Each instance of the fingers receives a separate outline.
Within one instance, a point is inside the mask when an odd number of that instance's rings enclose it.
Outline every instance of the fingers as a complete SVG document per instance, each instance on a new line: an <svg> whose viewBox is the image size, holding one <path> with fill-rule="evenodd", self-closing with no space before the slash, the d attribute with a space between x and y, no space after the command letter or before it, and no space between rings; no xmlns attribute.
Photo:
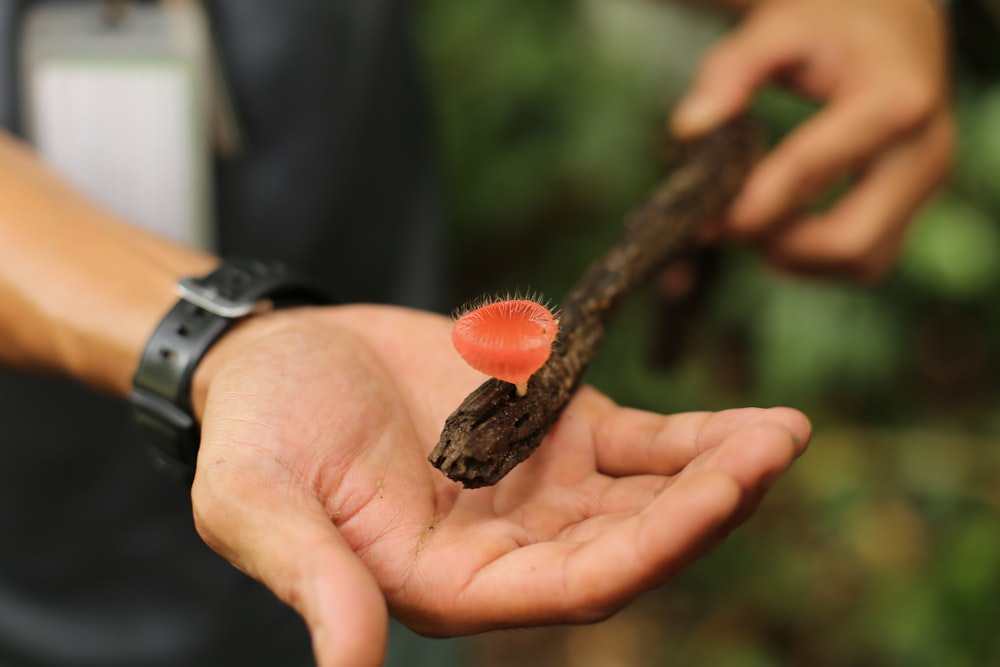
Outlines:
<svg viewBox="0 0 1000 667"><path fill-rule="evenodd" d="M624 480L592 476L558 492L563 505L539 487L531 492L538 503L523 503L506 515L494 504L486 510L487 522L477 527L477 537L470 540L469 522L453 512L450 517L464 534L461 539L449 538L445 524L436 533L435 563L458 563L468 559L470 544L479 545L481 562L465 582L456 578L455 604L431 619L434 634L469 633L491 628L570 622L590 622L606 617L639 593L662 582L702 554L749 514L770 482L804 449L811 428L802 414L790 409L751 409L658 416L639 411L620 409L598 393L584 388L562 416L575 424L591 420L595 456L603 474L634 475ZM586 433L561 432L558 436L576 441L588 438ZM680 472L669 480L656 474Z"/></svg>
<svg viewBox="0 0 1000 667"><path fill-rule="evenodd" d="M879 92L871 92L835 101L788 137L757 166L730 211L727 230L740 236L752 237L763 232L776 221L783 220L826 193L839 181L903 133L913 129L915 123L926 121L924 114L930 109L901 103Z"/></svg>
<svg viewBox="0 0 1000 667"><path fill-rule="evenodd" d="M246 481L253 471L218 472L200 469L192 494L197 529L206 542L240 569L265 584L281 599L302 614L310 630L319 667L359 666L374 667L383 663L387 634L387 611L380 589L369 572L341 537L317 501L283 484L253 484Z"/></svg>
<svg viewBox="0 0 1000 667"><path fill-rule="evenodd" d="M671 128L676 137L692 138L706 133L737 114L746 107L757 88L770 79L778 72L795 62L803 54L795 31L771 29L769 21L756 20L755 15L749 18L705 57L687 94L678 105L671 119Z"/></svg>
<svg viewBox="0 0 1000 667"><path fill-rule="evenodd" d="M737 440L740 447L745 441L752 448L776 449L780 459L789 461L803 450L810 436L811 427L806 417L796 410L786 408L729 410L717 413L685 413L663 416L637 410L615 408L606 412L595 428L595 452L598 470L612 476L644 474L675 475L704 453L721 445L738 434L754 434L763 429L774 429L766 435ZM741 474L741 470L734 469L733 474Z"/></svg>
<svg viewBox="0 0 1000 667"><path fill-rule="evenodd" d="M744 491L751 491L768 485L804 451L810 437L811 425L803 414L790 408L775 408L765 410L753 411L741 420L743 410L731 410L718 413L718 423L707 422L702 438L718 441L716 445L686 466L684 474L705 470L721 470L738 482Z"/></svg>
<svg viewBox="0 0 1000 667"><path fill-rule="evenodd" d="M608 616L637 594L663 582L717 542L751 512L769 483L805 448L811 426L802 414L789 408L732 410L714 414L694 413L660 417L637 411L612 409L606 417L596 452L602 466L624 474L652 473L664 468L684 467L682 474L634 514L596 515L597 527L589 529L586 521L561 534L561 539L537 542L506 553L481 569L462 593L463 604L486 611L483 626L595 621Z"/></svg>
<svg viewBox="0 0 1000 667"><path fill-rule="evenodd" d="M482 568L464 589L461 596L463 607L477 610L474 623L461 629L468 632L489 628L572 622L591 622L607 617L640 592L656 585L682 568L719 538L718 530L737 512L740 504L740 487L727 476L717 471L687 477L668 487L642 512L631 516L586 542L556 541L538 542L509 552Z"/></svg>
<svg viewBox="0 0 1000 667"><path fill-rule="evenodd" d="M863 176L860 181L827 212L785 226L761 242L771 264L783 269L820 275L849 275L868 280L878 279L891 267L901 245L909 221L922 202L945 178L954 142L950 117L943 115L926 129L895 144Z"/></svg>
<svg viewBox="0 0 1000 667"><path fill-rule="evenodd" d="M704 133L746 107L754 91L764 83L778 79L810 97L825 102L825 107L788 137L756 167L730 211L721 234L756 242L777 266L818 275L841 274L870 279L886 272L895 257L909 216L928 197L950 161L950 149L927 136L948 123L946 30L941 15L928 3L894 3L776 2L757 5L736 31L709 54L672 120L673 131L684 138ZM843 201L836 211L806 221L811 229L797 229L802 223L801 210L814 203L862 167L871 186ZM911 144L909 169L883 166L905 144Z"/></svg>

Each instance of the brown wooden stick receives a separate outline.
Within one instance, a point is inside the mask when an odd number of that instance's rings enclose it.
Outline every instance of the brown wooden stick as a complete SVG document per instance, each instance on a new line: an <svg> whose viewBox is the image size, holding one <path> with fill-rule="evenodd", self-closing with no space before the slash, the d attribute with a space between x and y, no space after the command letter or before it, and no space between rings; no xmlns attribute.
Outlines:
<svg viewBox="0 0 1000 667"><path fill-rule="evenodd" d="M720 220L761 152L760 134L747 119L738 119L700 140L679 146L675 169L648 201L627 216L624 233L600 260L593 264L560 306L560 330L548 363L530 379L526 396L518 397L512 384L490 379L469 395L445 423L439 442L428 459L448 477L470 488L493 485L537 448L576 390L611 321L624 299L692 246L695 231L701 223Z"/></svg>

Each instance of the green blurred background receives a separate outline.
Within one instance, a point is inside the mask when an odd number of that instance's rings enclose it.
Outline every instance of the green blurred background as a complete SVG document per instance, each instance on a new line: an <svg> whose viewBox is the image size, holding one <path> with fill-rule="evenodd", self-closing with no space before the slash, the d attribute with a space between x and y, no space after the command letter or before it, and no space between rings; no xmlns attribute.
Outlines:
<svg viewBox="0 0 1000 667"><path fill-rule="evenodd" d="M621 403L664 412L755 405L792 405L810 414L816 430L811 449L776 486L753 519L710 556L604 624L498 633L475 639L476 664L574 667L835 665L1000 666L1000 303L1000 88L963 63L955 81L961 145L952 183L919 215L895 274L875 288L808 281L774 275L745 250L727 247L708 259L696 301L667 311L652 289L629 300L587 378ZM419 30L430 73L449 213L454 233L455 307L484 293L535 290L558 302L588 264L617 234L624 212L642 200L662 175L656 146L665 111L683 90L701 54L726 28L717 18L676 6L633 0L547 0L543 2L426 0ZM810 107L781 91L765 91L753 109L775 140L810 112Z"/></svg>

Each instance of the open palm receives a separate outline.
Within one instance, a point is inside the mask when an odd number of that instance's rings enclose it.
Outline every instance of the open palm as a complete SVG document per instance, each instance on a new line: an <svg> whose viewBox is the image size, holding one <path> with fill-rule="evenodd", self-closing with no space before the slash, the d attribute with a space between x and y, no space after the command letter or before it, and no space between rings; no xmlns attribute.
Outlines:
<svg viewBox="0 0 1000 667"><path fill-rule="evenodd" d="M494 487L466 491L431 467L426 459L448 414L484 378L465 366L451 348L447 319L421 312L389 307L353 306L281 311L251 320L223 339L203 364L203 437L193 495L196 523L206 542L297 609L309 623L319 664L378 665L383 657L388 610L419 633L455 635L502 627L600 620L639 593L657 585L716 542L750 513L771 481L804 449L810 426L800 413L786 409L751 409L663 416L620 408L592 389L582 388L537 452Z"/></svg>

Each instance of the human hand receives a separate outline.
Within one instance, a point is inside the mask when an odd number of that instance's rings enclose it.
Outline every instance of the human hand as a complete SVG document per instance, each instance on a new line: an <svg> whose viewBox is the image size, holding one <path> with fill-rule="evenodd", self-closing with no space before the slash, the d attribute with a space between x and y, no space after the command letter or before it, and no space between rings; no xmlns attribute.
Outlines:
<svg viewBox="0 0 1000 667"><path fill-rule="evenodd" d="M778 80L826 105L779 144L754 170L719 230L719 235L755 242L772 265L800 272L874 279L884 274L892 265L903 240L909 219L945 176L952 152L953 132L948 96L948 51L946 25L941 9L931 0L760 0L752 2L742 24L707 55L688 94L676 110L671 124L676 135L688 138L705 132L741 111L758 88L770 80ZM815 213L804 210L846 178L854 179L849 188L827 211Z"/></svg>
<svg viewBox="0 0 1000 667"><path fill-rule="evenodd" d="M464 491L426 461L446 417L482 379L451 350L449 320L435 315L391 307L349 306L278 311L246 320L211 349L196 375L194 403L202 417L203 437L192 495L197 528L206 541L236 566L267 585L307 620L320 666L382 664L388 611L418 632L437 636L467 634L494 628L598 620L613 613L641 591L655 587L721 539L752 511L769 485L804 449L811 427L801 414L789 409L747 410L662 416L618 407L593 389L582 388L536 453L494 487Z"/></svg>

